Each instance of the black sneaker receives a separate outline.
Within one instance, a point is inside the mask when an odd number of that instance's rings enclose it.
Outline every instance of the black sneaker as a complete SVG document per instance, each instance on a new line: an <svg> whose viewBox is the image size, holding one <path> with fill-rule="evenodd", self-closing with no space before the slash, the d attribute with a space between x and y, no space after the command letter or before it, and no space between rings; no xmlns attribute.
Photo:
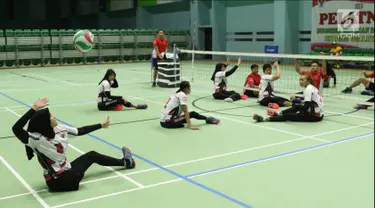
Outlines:
<svg viewBox="0 0 375 208"><path fill-rule="evenodd" d="M133 158L132 159L132 154L130 150L131 149L126 148L128 147L123 147L122 150L124 157L125 163L125 167L128 169L132 169L136 167L136 164Z"/></svg>
<svg viewBox="0 0 375 208"><path fill-rule="evenodd" d="M348 87L341 92L343 93L352 93L352 89Z"/></svg>
<svg viewBox="0 0 375 208"><path fill-rule="evenodd" d="M156 82L153 82L152 87L156 87Z"/></svg>
<svg viewBox="0 0 375 208"><path fill-rule="evenodd" d="M261 122L265 119L263 117L257 114L255 114L252 116L254 117L252 118L258 122Z"/></svg>
<svg viewBox="0 0 375 208"><path fill-rule="evenodd" d="M220 120L218 119L216 119L212 117L208 117L206 120L206 123L209 124L219 124L220 122Z"/></svg>

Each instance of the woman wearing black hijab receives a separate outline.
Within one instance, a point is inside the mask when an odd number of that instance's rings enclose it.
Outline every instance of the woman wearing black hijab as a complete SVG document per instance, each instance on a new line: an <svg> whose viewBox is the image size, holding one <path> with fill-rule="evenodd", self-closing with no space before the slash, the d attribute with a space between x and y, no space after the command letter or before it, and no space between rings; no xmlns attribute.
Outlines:
<svg viewBox="0 0 375 208"><path fill-rule="evenodd" d="M228 102L231 102L239 100L241 98L240 94L239 94L234 91L227 91L227 82L228 84L227 78L235 72L241 63L241 58L238 58L237 66L236 64L231 70L227 71L226 70L229 60L227 60L227 64L221 63L216 64L215 70L211 78L211 79L214 83L213 97L216 99L220 100L224 100Z"/></svg>
<svg viewBox="0 0 375 208"><path fill-rule="evenodd" d="M121 159L114 158L92 151L80 156L71 163L67 161L66 155L66 151L68 147L68 135L81 136L102 128L108 128L110 124L109 117L101 124L96 124L79 128L72 127L58 124L54 116L50 113L48 108L43 108L48 105L48 101L45 97L44 99L38 99L34 104L32 108L15 123L12 130L16 137L25 145L28 159L31 160L35 153L40 164L44 171L44 176L48 187L51 192L55 192L74 191L79 189L79 184L88 168L94 163L103 166L118 166L130 169L135 168L135 162L130 151L127 147L123 147L122 150L124 157ZM27 132L22 128L29 122Z"/></svg>
<svg viewBox="0 0 375 208"><path fill-rule="evenodd" d="M148 107L147 104L140 104L136 105L131 103L126 100L121 96L117 96L111 95L111 88L117 88L119 87L118 83L116 79L116 74L114 70L112 69L108 69L105 75L101 81L99 83L99 89L97 101L97 106L99 110L121 110L123 106L128 107L132 107L138 109L145 109Z"/></svg>

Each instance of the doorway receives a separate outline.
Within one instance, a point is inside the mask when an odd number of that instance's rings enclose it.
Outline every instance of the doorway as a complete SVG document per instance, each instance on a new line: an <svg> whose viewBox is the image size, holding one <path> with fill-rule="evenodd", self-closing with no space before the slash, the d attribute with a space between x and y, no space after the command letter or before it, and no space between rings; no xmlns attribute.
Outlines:
<svg viewBox="0 0 375 208"><path fill-rule="evenodd" d="M208 27L210 28L203 28L204 30L204 50L207 51L212 51L212 27ZM210 54L205 54L204 58L207 59L212 60L212 55Z"/></svg>

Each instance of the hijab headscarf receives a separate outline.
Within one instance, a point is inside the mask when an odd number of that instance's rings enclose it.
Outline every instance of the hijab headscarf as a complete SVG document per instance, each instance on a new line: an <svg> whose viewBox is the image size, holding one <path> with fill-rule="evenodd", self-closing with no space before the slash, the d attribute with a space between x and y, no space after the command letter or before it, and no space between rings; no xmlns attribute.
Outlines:
<svg viewBox="0 0 375 208"><path fill-rule="evenodd" d="M226 69L227 65L223 63L217 63L215 69L215 70L211 78L212 82L213 81L215 80L215 76L217 72L222 71L222 67L223 65Z"/></svg>
<svg viewBox="0 0 375 208"><path fill-rule="evenodd" d="M31 133L38 133L49 139L54 139L55 135L55 133L52 126L51 127L50 113L48 108L46 108L36 112L31 118L28 125L27 131ZM28 159L30 160L34 157L34 153L31 147L26 146L26 151Z"/></svg>

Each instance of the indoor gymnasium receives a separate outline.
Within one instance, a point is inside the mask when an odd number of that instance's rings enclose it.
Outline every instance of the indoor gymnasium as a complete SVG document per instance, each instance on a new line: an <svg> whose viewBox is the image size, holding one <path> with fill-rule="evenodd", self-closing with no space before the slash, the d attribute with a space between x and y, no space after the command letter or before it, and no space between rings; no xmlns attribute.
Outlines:
<svg viewBox="0 0 375 208"><path fill-rule="evenodd" d="M0 42L0 208L18 207L39 208L81 207L182 208L200 207L230 208L234 207L259 208L360 208L374 208L374 0L325 1L317 0L267 0L263 1L207 0L69 0L52 1L42 0L9 0L1 3Z"/></svg>

